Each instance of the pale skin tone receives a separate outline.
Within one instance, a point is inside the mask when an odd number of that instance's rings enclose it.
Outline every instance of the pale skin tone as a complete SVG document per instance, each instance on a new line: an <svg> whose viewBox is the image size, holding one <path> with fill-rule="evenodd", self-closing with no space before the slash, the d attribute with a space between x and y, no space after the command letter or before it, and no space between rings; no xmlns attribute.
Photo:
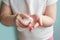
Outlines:
<svg viewBox="0 0 60 40"><path fill-rule="evenodd" d="M20 27L26 28L27 26L28 25L23 25L23 23L21 23L21 19L20 21L18 17L20 17L20 14L14 15L12 15L12 13L11 8L7 5L3 3L2 2L2 6L1 17L1 22L6 25L10 26L11 25L22 26ZM49 27L55 22L56 18L56 3L51 5L50 5L46 7L46 10L42 17L43 28L44 27ZM37 21L34 19L33 15L31 15L35 22ZM24 17L29 18L27 16ZM23 16L24 16L24 15L23 14ZM29 16L29 15L28 14L28 16Z"/></svg>

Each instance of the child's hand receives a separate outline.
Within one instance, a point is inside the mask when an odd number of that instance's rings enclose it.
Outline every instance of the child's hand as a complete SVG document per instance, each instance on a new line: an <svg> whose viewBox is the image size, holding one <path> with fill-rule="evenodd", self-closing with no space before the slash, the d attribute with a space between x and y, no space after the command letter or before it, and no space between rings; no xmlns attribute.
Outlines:
<svg viewBox="0 0 60 40"><path fill-rule="evenodd" d="M33 18L34 22L31 22L29 26L31 28L29 30L31 31L36 28L36 27L44 25L42 24L42 20L41 15L39 19L39 17L35 15L31 15L31 18Z"/></svg>
<svg viewBox="0 0 60 40"><path fill-rule="evenodd" d="M27 23L22 22L24 21L24 18L28 18L30 17L26 14L18 14L16 18L16 26L24 28L27 28L30 22L30 21ZM25 21L26 21L26 20L25 19Z"/></svg>
<svg viewBox="0 0 60 40"><path fill-rule="evenodd" d="M40 26L44 25L42 23L42 16L41 14L39 18L37 15L32 15L31 17L33 18L34 22L39 24L39 26Z"/></svg>
<svg viewBox="0 0 60 40"><path fill-rule="evenodd" d="M29 24L29 31L31 31L37 27L38 26L39 26L38 22L39 18L35 15L31 15L31 17L33 20L34 21Z"/></svg>

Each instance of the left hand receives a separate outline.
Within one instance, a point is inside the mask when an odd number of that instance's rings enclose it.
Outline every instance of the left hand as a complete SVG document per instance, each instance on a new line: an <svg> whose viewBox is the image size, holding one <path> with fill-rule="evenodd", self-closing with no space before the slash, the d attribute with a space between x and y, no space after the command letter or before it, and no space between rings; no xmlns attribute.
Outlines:
<svg viewBox="0 0 60 40"><path fill-rule="evenodd" d="M31 15L31 19L32 18L34 22L31 22L29 26L29 28L30 26L29 31L31 31L38 26L39 26L39 20L38 16L34 15Z"/></svg>
<svg viewBox="0 0 60 40"><path fill-rule="evenodd" d="M37 15L31 15L31 19L32 17L34 22L33 22L30 24L31 28L30 26L30 31L31 31L35 28L39 26L43 26L42 21L42 16L41 14L39 18Z"/></svg>

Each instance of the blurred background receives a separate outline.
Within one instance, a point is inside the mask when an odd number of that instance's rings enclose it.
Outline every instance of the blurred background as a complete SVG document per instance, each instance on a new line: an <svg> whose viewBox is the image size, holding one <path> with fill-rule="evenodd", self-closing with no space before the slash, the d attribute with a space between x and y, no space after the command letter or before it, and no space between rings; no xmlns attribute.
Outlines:
<svg viewBox="0 0 60 40"><path fill-rule="evenodd" d="M17 30L15 26L6 26L0 23L0 40L18 40ZM56 22L54 26L54 40L60 40L60 0L58 0L57 5L57 18ZM1 7L1 0L0 1L0 9Z"/></svg>

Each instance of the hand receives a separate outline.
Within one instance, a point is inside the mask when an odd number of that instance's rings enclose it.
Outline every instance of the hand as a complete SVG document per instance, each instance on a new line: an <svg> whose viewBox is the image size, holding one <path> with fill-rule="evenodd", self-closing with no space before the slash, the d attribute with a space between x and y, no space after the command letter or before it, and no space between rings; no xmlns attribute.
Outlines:
<svg viewBox="0 0 60 40"><path fill-rule="evenodd" d="M30 29L29 27L29 31L31 31L38 26L39 26L38 22L39 18L35 15L30 15L34 22L31 22L29 25Z"/></svg>
<svg viewBox="0 0 60 40"><path fill-rule="evenodd" d="M28 18L30 17L26 14L17 14L16 21L16 26L24 28L27 28L30 22L28 24L24 24L23 21L24 18Z"/></svg>
<svg viewBox="0 0 60 40"><path fill-rule="evenodd" d="M33 18L34 22L39 24L39 26L40 26L44 25L42 23L42 16L41 14L39 18L37 15L32 15L31 17Z"/></svg>
<svg viewBox="0 0 60 40"><path fill-rule="evenodd" d="M33 17L34 23L32 22L30 25L30 31L31 31L36 28L36 27L44 25L42 24L42 20L41 15L39 19L39 17L35 15L31 15L32 19Z"/></svg>

